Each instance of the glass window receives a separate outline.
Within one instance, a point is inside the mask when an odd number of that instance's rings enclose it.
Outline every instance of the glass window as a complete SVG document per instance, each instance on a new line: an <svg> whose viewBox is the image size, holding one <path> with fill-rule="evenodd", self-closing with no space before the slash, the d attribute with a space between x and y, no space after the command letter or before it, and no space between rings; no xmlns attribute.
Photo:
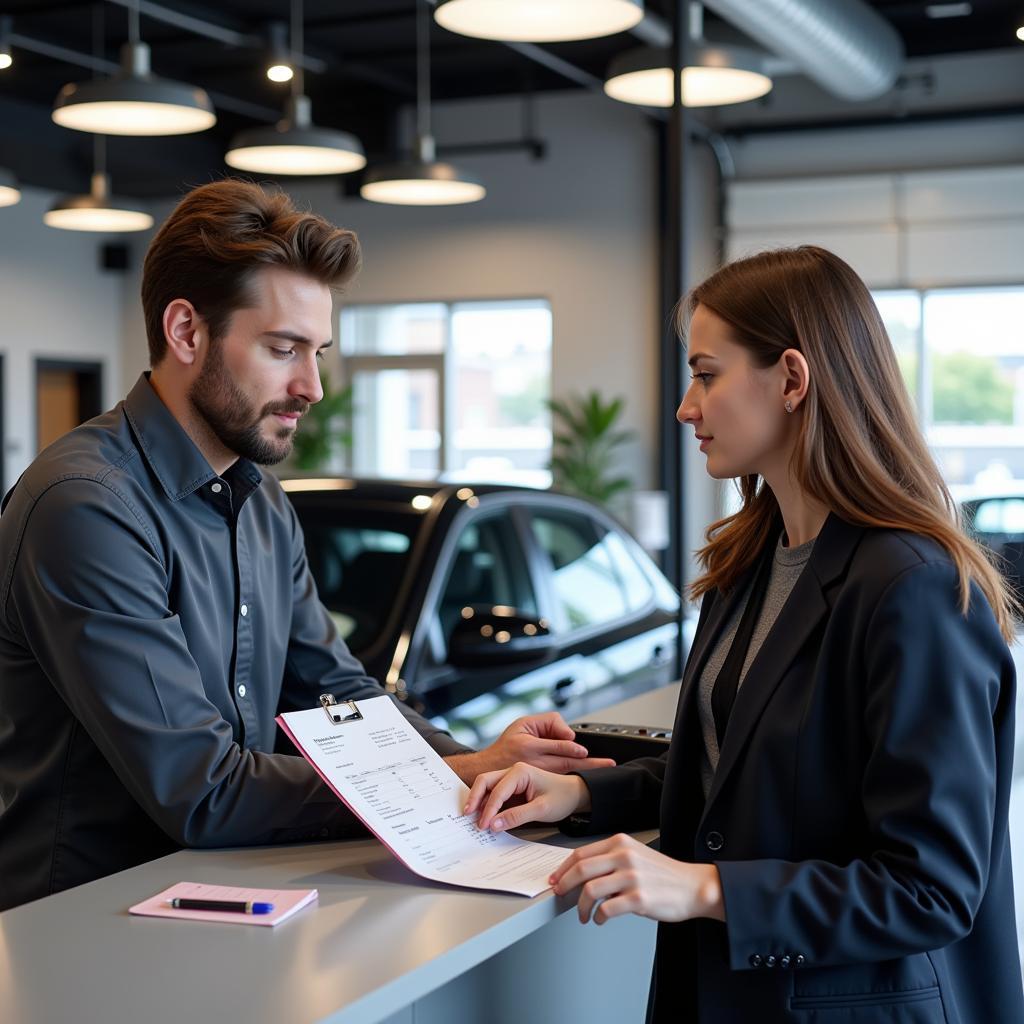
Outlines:
<svg viewBox="0 0 1024 1024"><path fill-rule="evenodd" d="M549 556L553 571L553 589L569 628L573 629L603 623L625 615L628 610L626 597L605 538L599 539L594 526L585 516L566 514L534 514L531 518L534 533L539 543Z"/></svg>
<svg viewBox="0 0 1024 1024"><path fill-rule="evenodd" d="M874 292L873 296L896 354L904 382L913 401L917 404L919 400L919 341L921 322L921 295L915 291Z"/></svg>
<svg viewBox="0 0 1024 1024"><path fill-rule="evenodd" d="M441 468L441 414L439 406L438 372L427 369L384 369L372 371L358 371L353 374L353 471L359 475L409 479L436 478Z"/></svg>
<svg viewBox="0 0 1024 1024"><path fill-rule="evenodd" d="M460 533L438 606L438 613L445 643L466 607L499 605L514 608L528 615L537 615L537 606L524 555L513 525L507 513L485 518L470 524Z"/></svg>
<svg viewBox="0 0 1024 1024"><path fill-rule="evenodd" d="M552 326L550 304L540 299L353 306L343 309L340 334L345 376L354 383L353 469L356 473L389 477L444 477L449 480L514 483L542 487L550 486L551 420L546 403L550 393Z"/></svg>
<svg viewBox="0 0 1024 1024"><path fill-rule="evenodd" d="M548 303L532 300L519 302L463 303L452 306L453 433L448 476L455 479L512 481L544 487L550 485L551 419L546 403L550 393L552 318Z"/></svg>
<svg viewBox="0 0 1024 1024"><path fill-rule="evenodd" d="M439 354L445 351L447 327L447 307L442 303L416 303L410 304L352 306L343 311L341 336L342 352L347 355L392 355Z"/></svg>
<svg viewBox="0 0 1024 1024"><path fill-rule="evenodd" d="M1010 481L1024 479L1024 288L939 289L924 294L923 334L928 386L923 420L930 445L955 496L964 497L997 492Z"/></svg>

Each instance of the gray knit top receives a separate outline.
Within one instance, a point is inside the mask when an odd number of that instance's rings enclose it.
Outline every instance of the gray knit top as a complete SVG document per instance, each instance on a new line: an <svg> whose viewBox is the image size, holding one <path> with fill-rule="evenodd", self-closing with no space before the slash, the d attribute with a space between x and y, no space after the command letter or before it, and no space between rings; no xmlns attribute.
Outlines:
<svg viewBox="0 0 1024 1024"><path fill-rule="evenodd" d="M750 596L750 588L737 605L709 656L700 679L698 694L699 719L702 731L704 748L701 759L701 778L704 795L708 795L719 760L719 751L711 701L714 686L738 630L740 620ZM794 548L784 547L782 534L776 547L763 607L754 629L739 681L741 687L748 670L810 557L814 539ZM737 702L741 699L737 690Z"/></svg>

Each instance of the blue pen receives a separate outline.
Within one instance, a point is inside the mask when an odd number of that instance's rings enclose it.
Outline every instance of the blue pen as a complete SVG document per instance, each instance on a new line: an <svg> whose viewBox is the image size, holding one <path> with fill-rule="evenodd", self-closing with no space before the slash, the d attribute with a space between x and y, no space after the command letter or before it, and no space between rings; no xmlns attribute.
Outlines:
<svg viewBox="0 0 1024 1024"><path fill-rule="evenodd" d="M274 910L274 904L266 902L238 901L229 901L205 899L174 898L169 901L171 906L176 909L254 914L268 914Z"/></svg>

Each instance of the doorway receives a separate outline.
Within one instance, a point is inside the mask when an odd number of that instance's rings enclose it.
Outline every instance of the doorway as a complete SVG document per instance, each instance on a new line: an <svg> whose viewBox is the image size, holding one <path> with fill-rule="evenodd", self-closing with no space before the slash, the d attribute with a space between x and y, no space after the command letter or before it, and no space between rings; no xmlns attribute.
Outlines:
<svg viewBox="0 0 1024 1024"><path fill-rule="evenodd" d="M102 363L38 359L36 363L36 427L37 453L75 427L102 412Z"/></svg>

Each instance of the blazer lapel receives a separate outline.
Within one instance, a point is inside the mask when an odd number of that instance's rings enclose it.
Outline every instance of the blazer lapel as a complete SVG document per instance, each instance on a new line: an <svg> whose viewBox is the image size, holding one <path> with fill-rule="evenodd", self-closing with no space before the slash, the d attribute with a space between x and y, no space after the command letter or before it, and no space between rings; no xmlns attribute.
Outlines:
<svg viewBox="0 0 1024 1024"><path fill-rule="evenodd" d="M737 695L720 753L720 758L706 803L710 807L731 771L741 758L750 735L788 668L830 609L826 591L844 571L865 529L845 522L830 513L815 544L809 561L750 667Z"/></svg>

